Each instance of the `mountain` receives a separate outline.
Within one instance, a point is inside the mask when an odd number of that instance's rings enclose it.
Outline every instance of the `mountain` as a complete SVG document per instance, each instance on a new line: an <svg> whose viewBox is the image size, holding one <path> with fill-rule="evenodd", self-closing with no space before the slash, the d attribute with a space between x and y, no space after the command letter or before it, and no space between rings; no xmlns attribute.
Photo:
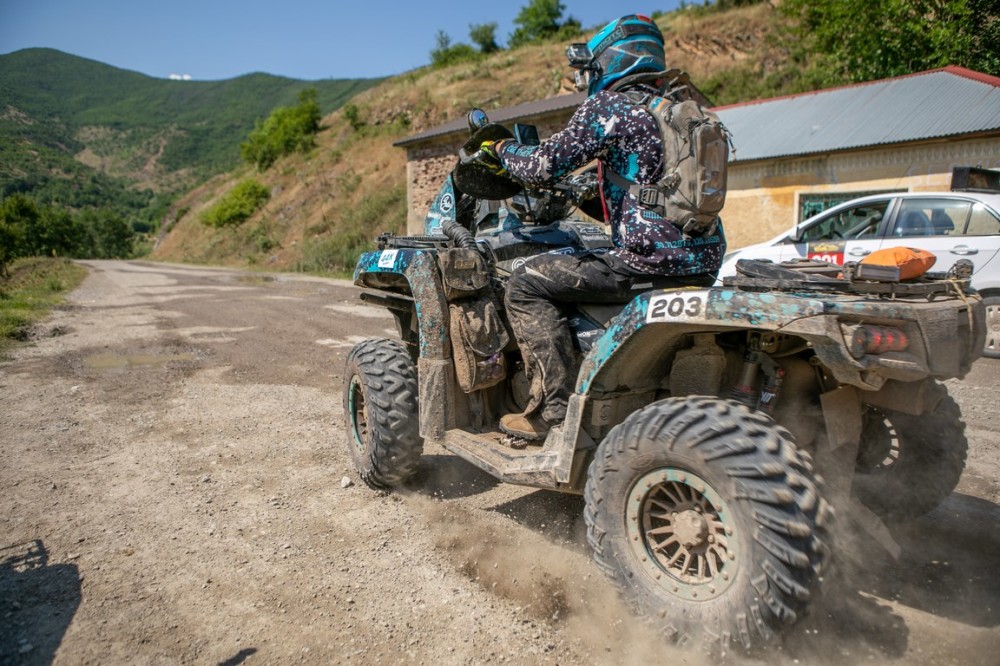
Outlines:
<svg viewBox="0 0 1000 666"><path fill-rule="evenodd" d="M378 232L404 232L407 207L406 154L392 144L405 137L464 116L472 106L489 111L572 92L572 77L564 56L567 38L484 55L468 47L472 58L442 67L422 67L387 79L305 82L258 74L220 82L162 81L48 50L33 49L0 57L0 195L20 186L56 194L64 204L107 203L109 193L155 214L160 232L153 259L337 273L349 272L359 251L369 247ZM667 64L690 73L692 81L716 106L915 72L952 63L1000 76L1000 24L994 0L964 0L940 4L935 13L914 17L908 4L851 0L718 0L684 4L676 11L652 14L666 37ZM315 87L324 114L313 151L284 156L263 172L238 161L238 146L254 125L276 106L290 106L304 87ZM267 202L239 225L216 228L202 224L202 213L223 201L236 185L249 180L254 191L269 190Z"/></svg>
<svg viewBox="0 0 1000 666"><path fill-rule="evenodd" d="M51 201L74 207L85 207L100 199L112 199L126 208L149 207L158 195L163 201L198 184L210 176L234 168L239 162L239 145L253 128L256 121L266 118L275 107L295 104L301 90L314 88L322 111L329 114L359 92L379 83L381 79L336 79L305 81L258 73L220 81L186 81L159 79L50 49L33 47L0 56L0 196L18 191L30 193L39 201Z"/></svg>

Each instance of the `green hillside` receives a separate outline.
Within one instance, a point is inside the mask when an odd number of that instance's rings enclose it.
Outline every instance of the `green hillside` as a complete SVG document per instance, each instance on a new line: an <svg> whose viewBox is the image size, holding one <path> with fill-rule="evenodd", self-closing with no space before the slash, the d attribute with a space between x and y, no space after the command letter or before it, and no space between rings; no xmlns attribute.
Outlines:
<svg viewBox="0 0 1000 666"><path fill-rule="evenodd" d="M572 92L572 76L564 56L566 42L590 36L598 27L573 26L533 24L531 38L516 48L478 50L461 42L431 51L430 64L390 78L302 81L256 73L224 81L180 81L157 79L49 49L28 49L0 56L0 236L17 237L19 252L110 254L123 224L139 231L158 231L153 258L328 272L345 272L378 231L403 231L407 213L406 153L392 144L406 136L464 116L473 105L492 110ZM713 103L722 105L905 74L951 64L1000 76L1000 19L995 0L780 0L710 0L684 3L676 11L651 13L665 34L668 65L684 70ZM316 106L305 114L307 137L295 150L271 150L289 140L283 130L296 119L286 112L308 91L315 91ZM240 160L240 144L261 133L254 128L271 131L254 159ZM262 194L233 218L229 206L245 192ZM54 242L54 229L81 229L78 240Z"/></svg>
<svg viewBox="0 0 1000 666"><path fill-rule="evenodd" d="M183 81L159 79L49 49L27 49L0 56L0 196L23 191L39 201L78 208L101 205L135 216L156 218L170 197L238 164L240 145L259 119L265 118L276 106L293 104L302 90L313 88L323 114L333 111L357 93L378 83L380 79L338 79L304 81L257 73L221 81Z"/></svg>

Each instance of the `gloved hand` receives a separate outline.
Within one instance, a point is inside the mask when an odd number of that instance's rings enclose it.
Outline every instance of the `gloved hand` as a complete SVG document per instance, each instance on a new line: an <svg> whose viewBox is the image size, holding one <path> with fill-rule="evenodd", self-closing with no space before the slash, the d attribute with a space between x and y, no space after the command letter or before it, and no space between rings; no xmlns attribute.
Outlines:
<svg viewBox="0 0 1000 666"><path fill-rule="evenodd" d="M485 141L481 143L479 149L469 155L464 149L460 151L460 159L463 164L479 164L484 166L497 175L502 175L506 174L506 169L503 165L499 155L501 149L504 143L508 142L509 138L495 141Z"/></svg>

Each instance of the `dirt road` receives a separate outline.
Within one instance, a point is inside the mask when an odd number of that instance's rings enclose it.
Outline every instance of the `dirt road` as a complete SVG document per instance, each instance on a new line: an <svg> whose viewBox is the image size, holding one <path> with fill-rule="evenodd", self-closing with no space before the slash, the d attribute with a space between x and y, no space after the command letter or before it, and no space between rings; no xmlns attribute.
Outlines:
<svg viewBox="0 0 1000 666"><path fill-rule="evenodd" d="M653 660L702 665L704 657L665 646L628 616L587 556L580 498L504 485L430 445L415 481L403 491L381 495L358 483L346 449L340 392L341 374L348 349L364 337L394 335L391 316L359 304L356 289L344 281L143 263L89 262L92 274L41 330L37 342L0 365L0 664L121 664L357 663L468 664L495 663L624 664ZM895 534L904 554L898 562L867 544L851 551L864 554L842 562L843 577L767 664L996 664L1000 651L1000 416L996 409L1000 361L981 360L964 382L948 382L968 421L971 445L968 467L958 490L937 511Z"/></svg>

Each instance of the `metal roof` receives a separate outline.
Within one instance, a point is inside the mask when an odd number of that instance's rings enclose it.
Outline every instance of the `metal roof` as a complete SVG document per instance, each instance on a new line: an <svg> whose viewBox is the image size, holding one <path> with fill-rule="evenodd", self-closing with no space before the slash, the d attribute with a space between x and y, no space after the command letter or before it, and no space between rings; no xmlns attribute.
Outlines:
<svg viewBox="0 0 1000 666"><path fill-rule="evenodd" d="M714 108L732 134L735 148L732 162L740 162L829 152L872 146L999 131L1000 127L1000 78L953 66L894 78L830 89ZM578 93L546 99L488 112L492 121L501 123L574 108L585 99L585 94ZM396 142L395 146L407 146L466 129L466 121L463 117Z"/></svg>
<svg viewBox="0 0 1000 666"><path fill-rule="evenodd" d="M502 109L487 111L492 122L501 123L530 117L534 117L558 111L569 109L575 109L586 97L586 93L574 93L574 94L558 96ZM467 121L464 115L447 123L408 137L393 144L395 146L406 146L425 141L437 137L461 131L467 131Z"/></svg>
<svg viewBox="0 0 1000 666"><path fill-rule="evenodd" d="M848 149L997 131L1000 127L1000 79L958 67L946 68L850 86L721 107L714 109L732 134L736 151L732 161L737 162L838 151Z"/></svg>

